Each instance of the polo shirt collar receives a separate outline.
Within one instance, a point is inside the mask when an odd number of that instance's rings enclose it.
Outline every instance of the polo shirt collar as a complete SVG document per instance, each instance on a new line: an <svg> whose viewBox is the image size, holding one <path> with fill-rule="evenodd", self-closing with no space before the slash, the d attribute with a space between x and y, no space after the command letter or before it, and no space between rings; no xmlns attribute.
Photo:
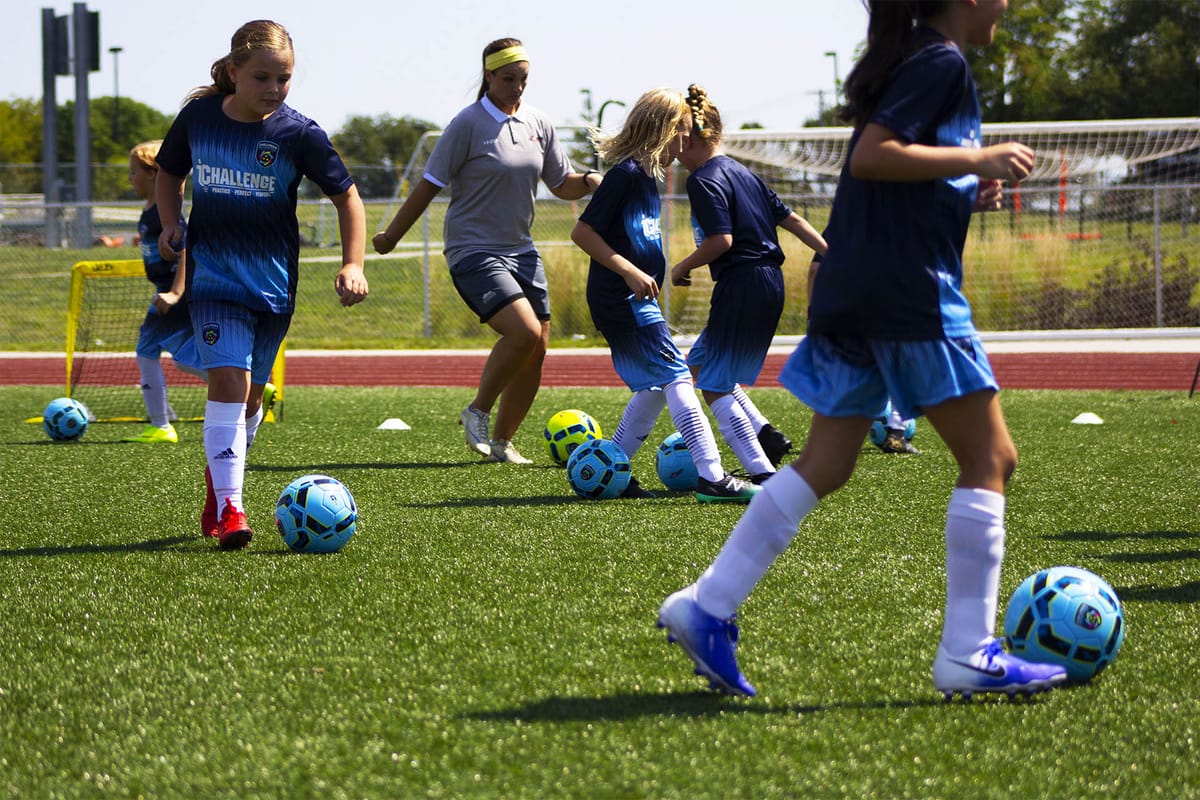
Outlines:
<svg viewBox="0 0 1200 800"><path fill-rule="evenodd" d="M481 98L480 103L490 116L498 123L503 123L509 119L524 122L520 115L520 107L517 112L511 115L507 114L501 110L491 101L486 94Z"/></svg>

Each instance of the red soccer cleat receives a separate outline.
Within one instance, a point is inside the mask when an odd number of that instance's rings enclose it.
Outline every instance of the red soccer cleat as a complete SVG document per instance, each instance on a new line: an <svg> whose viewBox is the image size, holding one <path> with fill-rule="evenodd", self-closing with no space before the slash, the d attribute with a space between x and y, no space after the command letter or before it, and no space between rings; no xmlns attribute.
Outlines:
<svg viewBox="0 0 1200 800"><path fill-rule="evenodd" d="M253 533L248 524L246 516L242 511L234 507L227 498L221 517L217 532L219 548L223 550L235 550L245 548L251 541Z"/></svg>
<svg viewBox="0 0 1200 800"><path fill-rule="evenodd" d="M217 537L219 522L217 510L217 502L214 491L210 469L206 465L205 469L206 501L200 518L202 534L206 537Z"/></svg>

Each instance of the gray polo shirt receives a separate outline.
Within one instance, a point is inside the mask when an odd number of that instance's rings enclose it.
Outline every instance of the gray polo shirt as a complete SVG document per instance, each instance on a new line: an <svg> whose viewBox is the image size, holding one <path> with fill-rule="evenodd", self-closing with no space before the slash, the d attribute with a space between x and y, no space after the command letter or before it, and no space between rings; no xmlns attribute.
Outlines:
<svg viewBox="0 0 1200 800"><path fill-rule="evenodd" d="M427 163L424 178L439 187L450 186L450 200L444 225L444 252L450 265L469 253L482 252L499 255L516 255L534 249L531 233L537 184L540 178L551 189L559 187L573 169L547 116L523 103L512 117L501 112L486 96L460 112L443 131Z"/></svg>

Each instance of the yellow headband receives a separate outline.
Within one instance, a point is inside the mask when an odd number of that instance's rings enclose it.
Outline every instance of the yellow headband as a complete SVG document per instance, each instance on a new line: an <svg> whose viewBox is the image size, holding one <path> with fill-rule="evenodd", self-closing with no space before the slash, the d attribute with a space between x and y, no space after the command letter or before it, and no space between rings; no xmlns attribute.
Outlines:
<svg viewBox="0 0 1200 800"><path fill-rule="evenodd" d="M494 71L508 64L523 61L529 61L527 53L524 47L520 45L516 45L493 53L487 56L484 62L484 66L487 71Z"/></svg>

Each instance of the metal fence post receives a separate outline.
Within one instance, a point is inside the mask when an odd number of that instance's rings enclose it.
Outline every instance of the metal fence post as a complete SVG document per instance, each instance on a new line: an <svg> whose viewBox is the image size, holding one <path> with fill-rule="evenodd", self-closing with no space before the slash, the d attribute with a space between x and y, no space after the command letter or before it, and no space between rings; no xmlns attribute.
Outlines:
<svg viewBox="0 0 1200 800"><path fill-rule="evenodd" d="M422 216L423 247L422 254L424 297L423 301L424 331L424 338L432 338L431 307L431 282L429 218L430 214L428 207Z"/></svg>
<svg viewBox="0 0 1200 800"><path fill-rule="evenodd" d="M1156 327L1163 327L1164 323L1163 294L1163 276L1161 234L1160 187L1156 186L1152 189L1153 205L1155 291L1155 317Z"/></svg>

